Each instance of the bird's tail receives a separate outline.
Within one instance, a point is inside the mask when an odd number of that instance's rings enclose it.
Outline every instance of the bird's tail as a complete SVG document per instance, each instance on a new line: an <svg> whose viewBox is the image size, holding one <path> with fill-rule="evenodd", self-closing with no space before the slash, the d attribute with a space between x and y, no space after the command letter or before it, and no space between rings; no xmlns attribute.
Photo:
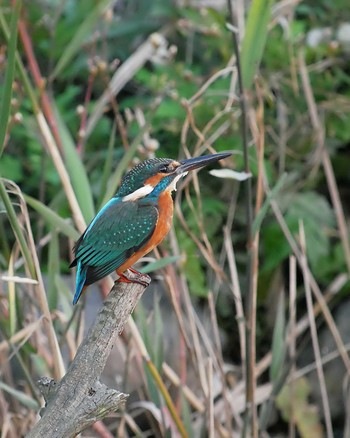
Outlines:
<svg viewBox="0 0 350 438"><path fill-rule="evenodd" d="M77 264L76 281L76 289L75 294L73 300L73 305L75 305L78 301L85 288L84 287L86 279L87 271L87 267L83 265L79 260Z"/></svg>

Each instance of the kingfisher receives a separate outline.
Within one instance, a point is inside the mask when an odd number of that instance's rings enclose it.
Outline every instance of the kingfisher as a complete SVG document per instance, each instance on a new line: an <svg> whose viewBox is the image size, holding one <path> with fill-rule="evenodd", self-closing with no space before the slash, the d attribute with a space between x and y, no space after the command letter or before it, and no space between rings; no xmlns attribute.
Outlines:
<svg viewBox="0 0 350 438"><path fill-rule="evenodd" d="M165 158L152 158L140 163L130 170L123 178L120 187L115 196L104 205L94 218L76 243L74 250L75 258L69 268L76 266L76 284L73 304L76 304L86 287L116 271L121 282L137 282L137 278L141 273L132 268L133 264L160 244L169 231L172 223L173 213L173 200L171 194L176 188L176 183L190 171L203 167L230 156L230 152L224 152L176 161Z"/></svg>

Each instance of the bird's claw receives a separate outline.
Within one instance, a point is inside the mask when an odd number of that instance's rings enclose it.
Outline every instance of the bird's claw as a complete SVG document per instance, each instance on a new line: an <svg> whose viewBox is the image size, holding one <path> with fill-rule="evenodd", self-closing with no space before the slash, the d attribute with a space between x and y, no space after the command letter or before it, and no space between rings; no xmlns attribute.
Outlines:
<svg viewBox="0 0 350 438"><path fill-rule="evenodd" d="M119 275L119 279L115 280L118 282L133 283L137 283L142 285L146 287L148 287L151 281L151 277L146 274L144 274L134 269L129 268L128 270L121 274L117 274Z"/></svg>

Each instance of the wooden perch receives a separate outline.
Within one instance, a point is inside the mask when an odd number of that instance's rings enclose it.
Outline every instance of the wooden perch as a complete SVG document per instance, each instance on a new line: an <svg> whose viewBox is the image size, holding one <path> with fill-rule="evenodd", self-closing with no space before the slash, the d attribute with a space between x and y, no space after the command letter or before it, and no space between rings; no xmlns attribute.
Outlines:
<svg viewBox="0 0 350 438"><path fill-rule="evenodd" d="M45 377L39 380L39 386L47 404L41 413L42 417L27 436L27 438L40 438L44 437L57 438L68 438L74 436L98 420L119 409L126 403L127 395L110 388L98 382L111 350L140 297L150 282L150 278L146 275L141 278L145 285L137 283L115 283L97 316L94 324L90 329L86 337L78 348L76 355L65 376L58 382Z"/></svg>

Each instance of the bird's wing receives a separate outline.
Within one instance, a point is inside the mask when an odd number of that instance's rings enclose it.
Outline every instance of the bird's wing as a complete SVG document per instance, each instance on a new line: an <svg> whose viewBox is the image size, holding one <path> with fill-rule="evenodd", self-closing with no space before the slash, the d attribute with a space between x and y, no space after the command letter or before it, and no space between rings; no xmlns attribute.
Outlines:
<svg viewBox="0 0 350 438"><path fill-rule="evenodd" d="M134 201L123 202L116 197L109 201L92 222L84 234L77 243L75 249L75 254L76 260L73 265L79 262L83 265L89 267L93 277L89 283L104 277L123 264L128 258L145 244L151 237L155 229L158 219L158 211L154 203L149 202L132 202Z"/></svg>

